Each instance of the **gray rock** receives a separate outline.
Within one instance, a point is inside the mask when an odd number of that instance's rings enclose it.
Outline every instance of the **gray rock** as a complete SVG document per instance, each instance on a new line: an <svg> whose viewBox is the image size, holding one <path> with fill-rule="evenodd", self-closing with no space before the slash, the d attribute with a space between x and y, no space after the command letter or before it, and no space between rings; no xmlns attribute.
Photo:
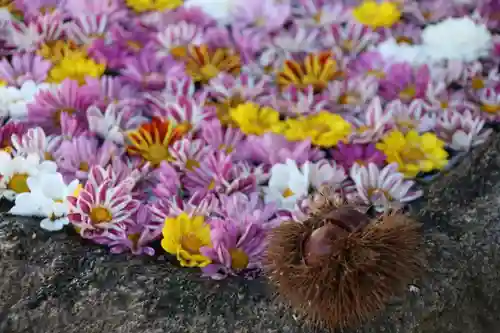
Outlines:
<svg viewBox="0 0 500 333"><path fill-rule="evenodd" d="M159 332L180 333L197 332L235 333L322 332L296 316L273 296L272 288L262 279L244 281L235 279L219 282L209 281L200 277L198 272L176 267L165 257L154 259L109 254L105 249L82 241L77 236L60 233L49 235L39 230L36 222L29 219L13 219L3 215L0 224L0 332L87 333L115 332L154 333ZM428 189L426 197L412 206L412 212L424 225L428 262L423 275L402 298L392 300L386 311L355 331L360 332L417 333L492 332L500 323L500 205L500 135L494 135L488 144L480 148L447 175L435 181Z"/></svg>

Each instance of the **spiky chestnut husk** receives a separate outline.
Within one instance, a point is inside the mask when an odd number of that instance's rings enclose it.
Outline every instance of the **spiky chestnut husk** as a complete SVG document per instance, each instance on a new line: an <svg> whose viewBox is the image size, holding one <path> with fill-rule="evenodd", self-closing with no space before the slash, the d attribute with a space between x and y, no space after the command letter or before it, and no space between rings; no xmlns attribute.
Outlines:
<svg viewBox="0 0 500 333"><path fill-rule="evenodd" d="M385 304L396 294L403 291L417 274L422 262L420 247L421 243L420 224L405 215L397 213L383 216L379 219L371 220L364 214L350 207L342 207L315 214L302 223L292 222L285 223L272 231L264 263L268 278L276 287L281 297L287 300L296 309L303 312L313 323L330 328L347 327L357 324L384 308Z"/></svg>

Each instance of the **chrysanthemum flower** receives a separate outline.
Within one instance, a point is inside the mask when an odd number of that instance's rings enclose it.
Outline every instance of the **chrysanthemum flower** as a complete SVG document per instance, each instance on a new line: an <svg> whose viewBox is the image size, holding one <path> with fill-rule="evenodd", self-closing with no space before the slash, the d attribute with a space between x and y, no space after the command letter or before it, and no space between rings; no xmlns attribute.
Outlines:
<svg viewBox="0 0 500 333"><path fill-rule="evenodd" d="M375 77L371 76L366 77L362 76L356 76L358 77L349 78L344 81L334 81L329 83L327 88L324 93L325 99L334 103L332 111L336 111L347 112L355 114L360 112L362 108L366 106L377 94L379 86L378 81Z"/></svg>
<svg viewBox="0 0 500 333"><path fill-rule="evenodd" d="M350 170L355 163L362 166L371 163L377 166L381 166L384 164L386 157L382 152L375 147L375 144L345 144L341 142L335 147L336 148L331 150L332 158L338 163L346 170Z"/></svg>
<svg viewBox="0 0 500 333"><path fill-rule="evenodd" d="M158 118L153 118L151 122L142 124L138 129L127 132L127 137L130 143L127 147L127 152L132 156L136 155L141 157L146 161L150 162L152 166L156 167L163 161L171 161L173 158L169 151L169 147L176 141L186 134L189 128L182 126L175 126L172 122Z"/></svg>
<svg viewBox="0 0 500 333"><path fill-rule="evenodd" d="M31 127L24 133L20 132L12 134L11 140L15 155L20 155L25 156L33 154L38 156L42 160L48 160L55 161L60 157L59 153L59 149L64 139L60 136L47 136L41 127ZM2 128L2 129L8 127L8 124Z"/></svg>
<svg viewBox="0 0 500 333"><path fill-rule="evenodd" d="M307 26L318 27L316 26L322 27L334 24L345 23L349 21L351 17L350 8L341 3L328 3L322 0L299 0L296 5L292 7L292 12L297 21L301 25L303 24Z"/></svg>
<svg viewBox="0 0 500 333"><path fill-rule="evenodd" d="M417 68L413 68L410 64L404 63L396 63L391 65L387 70L384 78L380 80L380 87L379 92L381 96L387 100L399 99L405 102L409 102L417 98L425 98L425 95L431 80L429 67L426 64Z"/></svg>
<svg viewBox="0 0 500 333"><path fill-rule="evenodd" d="M59 173L49 173L27 178L27 184L30 191L17 195L14 206L8 212L15 215L43 217L40 223L41 228L48 231L57 231L63 229L64 226L70 224L67 215L69 212L69 204L67 197L71 195L77 190L80 185L78 180L74 180L68 184L64 183L63 176Z"/></svg>
<svg viewBox="0 0 500 333"><path fill-rule="evenodd" d="M275 110L268 107L262 107L256 103L248 102L231 109L230 112L231 119L235 122L242 132L248 135L252 134L261 135L271 130L273 126L280 122L280 114Z"/></svg>
<svg viewBox="0 0 500 333"><path fill-rule="evenodd" d="M110 104L103 110L95 106L91 106L87 111L87 117L90 130L102 138L113 142L120 145L124 145L125 141L125 135L126 131L136 128L148 120L140 115L134 115L138 111L116 104Z"/></svg>
<svg viewBox="0 0 500 333"><path fill-rule="evenodd" d="M291 85L281 91L281 92L270 91L266 96L262 98L262 102L267 105L269 105L278 111L283 115L291 117L304 116L311 114L314 114L326 109L328 105L328 99L326 98L327 94L315 94L313 85L301 90L295 86Z"/></svg>
<svg viewBox="0 0 500 333"><path fill-rule="evenodd" d="M28 130L26 124L21 122L13 121L9 121L0 127L0 151L4 151L12 154L15 146L15 138L21 136Z"/></svg>
<svg viewBox="0 0 500 333"><path fill-rule="evenodd" d="M179 57L179 59L184 61L186 65L186 72L197 82L208 83L208 81L214 78L222 72L234 75L238 75L241 69L240 56L230 50L222 48L212 49L205 45L196 46L196 44L188 47L187 53L185 57Z"/></svg>
<svg viewBox="0 0 500 333"><path fill-rule="evenodd" d="M127 6L136 12L139 13L150 11L156 11L171 10L175 9L179 7L183 4L183 0L126 0L125 2Z"/></svg>
<svg viewBox="0 0 500 333"><path fill-rule="evenodd" d="M211 263L211 259L200 253L201 248L205 246L212 246L210 235L210 226L205 222L205 218L202 216L189 217L186 213L184 213L175 218L166 218L163 230L163 237L161 244L164 250L169 253L176 256L182 266L187 267L204 267Z"/></svg>
<svg viewBox="0 0 500 333"><path fill-rule="evenodd" d="M214 150L209 146L207 146L205 141L200 139L194 139L182 138L181 140L175 141L169 149L169 152L172 158L171 164L182 170L194 171L195 169L200 167L201 163L208 155L208 154Z"/></svg>
<svg viewBox="0 0 500 333"><path fill-rule="evenodd" d="M500 118L500 90L497 91L496 89L488 87L481 89L476 93L476 99L479 103L480 110L483 117L490 121L498 121Z"/></svg>
<svg viewBox="0 0 500 333"><path fill-rule="evenodd" d="M71 22L67 23L65 31L69 39L80 45L86 45L91 44L94 39L105 39L112 22L110 22L109 17L104 14L96 14L80 13L73 16Z"/></svg>
<svg viewBox="0 0 500 333"><path fill-rule="evenodd" d="M26 20L30 20L37 16L40 16L54 12L61 5L63 1L59 0L37 0L33 1L25 0L13 0L12 2L15 8L20 11L20 13Z"/></svg>
<svg viewBox="0 0 500 333"><path fill-rule="evenodd" d="M443 80L439 80L438 82L433 84L429 85L426 95L426 100L429 104L430 109L439 112L443 110L460 110L464 109L468 110L472 110L477 108L476 104L468 98L465 90L461 90L455 91L448 89L448 84ZM451 80L452 82L455 80Z"/></svg>
<svg viewBox="0 0 500 333"><path fill-rule="evenodd" d="M120 76L116 76L102 75L99 79L90 77L86 78L86 87L88 87L94 91L99 91L99 101L95 101L94 105L104 108L111 104L118 104L120 107L134 109L134 111L138 113L137 106L142 106L141 95L137 88L125 80ZM136 113L134 116L138 116Z"/></svg>
<svg viewBox="0 0 500 333"><path fill-rule="evenodd" d="M24 53L22 54L14 54L9 62L5 57L0 62L0 79L10 85L20 87L27 81L32 81L37 84L43 83L47 76L49 71L52 66L51 61L45 60L41 57L32 53Z"/></svg>
<svg viewBox="0 0 500 333"><path fill-rule="evenodd" d="M434 130L439 137L446 142L448 147L457 151L468 151L474 147L485 142L492 131L491 129L484 129L485 121L481 116L475 114L469 110L462 112L455 110L445 110L437 119L436 126Z"/></svg>
<svg viewBox="0 0 500 333"><path fill-rule="evenodd" d="M77 81L82 86L85 82L87 77L99 78L103 75L106 67L102 64L97 63L87 56L83 56L81 52L76 52L74 53L69 53L62 59L53 66L49 73L48 82L59 83L67 79L71 79Z"/></svg>
<svg viewBox="0 0 500 333"><path fill-rule="evenodd" d="M238 153L242 149L243 140L245 136L239 129L231 127L224 128L219 120L213 120L206 123L201 129L201 136L206 143L212 148L223 152L227 154L230 154L234 152Z"/></svg>
<svg viewBox="0 0 500 333"><path fill-rule="evenodd" d="M346 172L342 166L338 165L335 161L331 161L326 159L321 160L310 164L310 182L311 186L315 189L319 189L323 186L327 186L340 187L347 178Z"/></svg>
<svg viewBox="0 0 500 333"><path fill-rule="evenodd" d="M337 63L333 56L333 52L327 51L325 52L308 54L302 63L292 60L288 60L285 62L283 70L277 75L277 83L283 88L292 85L302 88L312 85L317 93L326 88L328 82L334 79L340 75Z"/></svg>
<svg viewBox="0 0 500 333"><path fill-rule="evenodd" d="M352 13L354 18L359 22L365 25L369 26L373 28L386 27L390 27L399 21L401 17L401 12L398 6L395 2L385 1L378 3L373 0L365 0L358 7L354 8Z"/></svg>
<svg viewBox="0 0 500 333"><path fill-rule="evenodd" d="M375 32L370 28L356 22L348 21L347 24L334 24L325 29L323 37L322 44L325 48L337 50L337 53L349 56L355 56L377 43L381 38L379 34Z"/></svg>
<svg viewBox="0 0 500 333"><path fill-rule="evenodd" d="M390 102L385 106L384 111L390 114L391 121L391 125L404 133L406 133L411 130L415 130L420 133L432 131L436 123L436 115L430 111L430 107L426 102L420 99L415 99L408 105L404 104L401 100L394 100Z"/></svg>
<svg viewBox="0 0 500 333"><path fill-rule="evenodd" d="M155 41L157 45L157 51L159 55L164 56L172 55L177 57L186 56L188 45L202 45L205 41L203 27L197 24L181 21L181 22L169 24L158 32Z"/></svg>
<svg viewBox="0 0 500 333"><path fill-rule="evenodd" d="M395 162L381 169L375 164L369 163L366 167L356 164L351 168L350 175L351 179L355 182L356 188L360 197L365 204L373 205L377 211L386 211L392 209L399 209L403 203L412 201L420 197L424 193L420 190L413 190L414 181L404 180L405 176L398 171L398 166Z"/></svg>
<svg viewBox="0 0 500 333"><path fill-rule="evenodd" d="M64 0L64 8L70 15L75 16L83 14L88 15L107 15L110 20L115 21L120 21L127 18L128 14L127 9L123 4L122 0L109 0L105 1L97 0L87 0L83 2L78 0Z"/></svg>
<svg viewBox="0 0 500 333"><path fill-rule="evenodd" d="M62 157L57 161L61 172L65 177L65 179L73 179L75 178L83 180L88 178L90 169L95 165L105 167L110 163L112 158L120 155L120 148L110 141L106 141L101 145L98 139L94 137L82 136L74 137L71 141L65 141L61 146L58 152Z"/></svg>
<svg viewBox="0 0 500 333"><path fill-rule="evenodd" d="M98 97L99 92L92 89L87 89L90 87L80 87L77 81L66 79L56 89L45 90L41 90L35 97L34 101L28 105L28 120L33 123L43 128L47 134L60 133L61 129L61 114L65 114L76 117L84 123L86 119L86 112L88 108Z"/></svg>
<svg viewBox="0 0 500 333"><path fill-rule="evenodd" d="M67 42L63 40L55 40L42 44L37 51L37 54L41 56L45 59L49 60L53 63L57 63L69 55L76 56L84 57L87 55L84 49L80 47L75 43L71 41Z"/></svg>
<svg viewBox="0 0 500 333"><path fill-rule="evenodd" d="M18 194L28 192L30 191L27 183L27 179L32 176L37 176L43 173L56 173L57 166L54 162L48 161L41 162L40 158L35 155L13 157L8 153L4 151L0 151L0 197L13 201Z"/></svg>
<svg viewBox="0 0 500 333"><path fill-rule="evenodd" d="M392 119L390 114L384 110L381 99L379 97L375 97L368 105L364 113L363 112L359 115L350 119L354 126L354 129L349 138L350 142L355 143L369 143L378 141L387 131L390 127Z"/></svg>
<svg viewBox="0 0 500 333"><path fill-rule="evenodd" d="M216 109L217 116L223 125L235 125L234 121L231 120L230 110L248 101L256 102L266 93L268 86L269 80L265 79L257 79L247 73L241 73L239 76L235 77L227 73L221 73L210 80L206 88L209 97L215 100L214 105Z"/></svg>
<svg viewBox="0 0 500 333"><path fill-rule="evenodd" d="M309 161L316 161L324 157L324 152L312 146L310 139L294 142L287 140L284 136L273 133L266 133L260 136L249 135L241 146L243 147L235 152L237 156L243 160L248 160L260 165L264 164L265 168L270 168L275 164L279 163L284 164L288 159L292 160L301 165Z"/></svg>
<svg viewBox="0 0 500 333"><path fill-rule="evenodd" d="M307 161L300 169L295 161L288 159L286 163L273 165L271 169L271 176L269 180L268 186L263 189L265 194L264 198L266 203L275 203L280 209L293 210L297 202L308 195L310 184L310 165Z"/></svg>
<svg viewBox="0 0 500 333"><path fill-rule="evenodd" d="M266 232L261 226L253 223L239 223L232 220L224 219L213 219L210 221L211 229L211 246L206 246L201 248L201 253L211 259L211 264L202 268L204 275L209 276L214 279L218 280L223 279L228 276L251 270L260 269L260 265L266 246Z"/></svg>
<svg viewBox="0 0 500 333"><path fill-rule="evenodd" d="M426 133L419 135L417 131L412 130L405 134L397 130L392 130L375 146L380 150L384 152L387 157L387 163L397 163L399 172L403 173L406 178L415 178L419 172L429 172L435 170L441 170L448 164L448 154L444 148L445 142L441 140L433 133Z"/></svg>
<svg viewBox="0 0 500 333"><path fill-rule="evenodd" d="M283 122L284 123L273 127L273 131L284 135L288 140L295 141L299 141L307 139L311 140L313 144L326 148L330 148L334 146L339 142L346 140L352 131L352 127L350 123L345 120L339 115L324 111L322 112L304 117L294 118L296 119L290 118Z"/></svg>
<svg viewBox="0 0 500 333"><path fill-rule="evenodd" d="M56 41L64 39L64 15L60 12L56 11L52 13L43 15L38 15L25 22L15 22L11 25L9 43L10 44L15 45L18 51L27 51L29 52L37 50L43 46L48 47L48 46L56 43Z"/></svg>
<svg viewBox="0 0 500 333"><path fill-rule="evenodd" d="M221 151L211 151L205 159L201 162L199 167L187 172L185 176L184 183L185 188L191 193L199 192L207 195L216 193L221 194L230 194L239 191L246 193L256 190L256 179L255 175L242 173L234 162L231 154L226 154Z"/></svg>
<svg viewBox="0 0 500 333"><path fill-rule="evenodd" d="M275 1L257 0L251 3L235 2L231 10L233 23L236 29L241 29L248 26L251 26L268 31L275 31L280 29L290 17L291 11L291 4L287 1L279 2Z"/></svg>
<svg viewBox="0 0 500 333"><path fill-rule="evenodd" d="M130 193L132 182L126 181L114 186L111 185L113 181L107 177L98 182L91 176L83 188L79 191L68 198L70 205L70 214L67 215L70 222L80 234L83 238L92 239L97 238L110 229L114 229L119 228L123 225L133 225L132 217L140 206L140 202L134 199Z"/></svg>
<svg viewBox="0 0 500 333"><path fill-rule="evenodd" d="M353 76L361 75L366 76L371 76L377 79L383 79L386 75L386 71L390 64L382 55L380 52L374 50L361 53L357 58L351 60L348 65L349 74Z"/></svg>
<svg viewBox="0 0 500 333"><path fill-rule="evenodd" d="M53 87L46 83L37 84L30 80L26 81L18 88L12 86L0 87L0 115L4 114L4 115L14 119L25 120L28 114L28 104L34 102L36 96L40 91L53 89Z"/></svg>

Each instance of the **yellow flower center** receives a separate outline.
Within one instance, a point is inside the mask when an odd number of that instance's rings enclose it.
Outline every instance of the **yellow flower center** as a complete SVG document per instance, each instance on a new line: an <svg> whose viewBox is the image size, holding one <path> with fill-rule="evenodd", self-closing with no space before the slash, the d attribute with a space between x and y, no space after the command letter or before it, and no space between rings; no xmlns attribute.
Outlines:
<svg viewBox="0 0 500 333"><path fill-rule="evenodd" d="M406 36L400 36L396 38L396 41L398 44L402 44L413 45L414 43L412 39Z"/></svg>
<svg viewBox="0 0 500 333"><path fill-rule="evenodd" d="M319 11L315 14L314 14L312 18L313 18L314 22L316 22L318 25L321 21L322 17L323 14L321 10L317 10Z"/></svg>
<svg viewBox="0 0 500 333"><path fill-rule="evenodd" d="M186 162L185 166L187 170L192 171L200 167L200 163L197 161L193 159L188 159Z"/></svg>
<svg viewBox="0 0 500 333"><path fill-rule="evenodd" d="M27 184L28 175L26 174L14 174L10 179L7 185L7 188L17 193L23 193L30 192L30 190Z"/></svg>
<svg viewBox="0 0 500 333"><path fill-rule="evenodd" d="M143 46L139 42L131 40L130 40L126 42L126 45L130 48L135 51L139 51L141 50Z"/></svg>
<svg viewBox="0 0 500 333"><path fill-rule="evenodd" d="M293 196L295 194L290 188L286 188L283 192L282 194L284 198L287 198Z"/></svg>
<svg viewBox="0 0 500 333"><path fill-rule="evenodd" d="M478 90L483 88L485 87L485 83L483 78L476 76L471 79L471 86L474 90Z"/></svg>
<svg viewBox="0 0 500 333"><path fill-rule="evenodd" d="M185 250L191 254L199 254L200 252L200 248L204 245L202 241L198 238L196 234L192 233L188 233L190 234L183 235L180 242L181 247Z"/></svg>
<svg viewBox="0 0 500 333"><path fill-rule="evenodd" d="M344 105L356 105L360 104L361 98L362 97L358 94L353 92L351 93L342 94L338 99L338 103Z"/></svg>
<svg viewBox="0 0 500 333"><path fill-rule="evenodd" d="M44 160L51 161L53 161L54 160L53 155L48 152L44 152Z"/></svg>
<svg viewBox="0 0 500 333"><path fill-rule="evenodd" d="M158 164L162 161L171 159L171 155L169 154L168 149L164 145L158 144L152 144L148 149L148 160L152 161L154 164Z"/></svg>
<svg viewBox="0 0 500 333"><path fill-rule="evenodd" d="M208 64L200 68L200 70L201 74L208 80L209 80L217 76L219 73L220 72L218 68L212 64Z"/></svg>
<svg viewBox="0 0 500 333"><path fill-rule="evenodd" d="M84 161L79 164L79 170L81 171L88 172L89 170L89 164L86 162Z"/></svg>
<svg viewBox="0 0 500 333"><path fill-rule="evenodd" d="M209 190L213 190L215 188L215 184L216 186L215 180L212 180L209 184L207 189Z"/></svg>
<svg viewBox="0 0 500 333"><path fill-rule="evenodd" d="M500 104L482 104L481 106L481 110L484 112L488 113L495 114L500 112Z"/></svg>
<svg viewBox="0 0 500 333"><path fill-rule="evenodd" d="M235 149L231 146L229 146L222 144L218 147L219 150L224 152L228 154L232 153L234 150Z"/></svg>
<svg viewBox="0 0 500 333"><path fill-rule="evenodd" d="M417 91L416 90L416 86L414 85L409 85L409 86L402 90L399 94L400 99L405 100L409 100L413 99L416 95Z"/></svg>
<svg viewBox="0 0 500 333"><path fill-rule="evenodd" d="M90 219L93 224L107 223L111 221L112 219L112 214L109 209L101 206L100 206L92 208L90 214Z"/></svg>
<svg viewBox="0 0 500 333"><path fill-rule="evenodd" d="M244 103L246 101L238 94L229 97L221 103L215 103L217 117L220 121L222 125L228 126L237 124L232 120L230 113L230 109L235 108Z"/></svg>
<svg viewBox="0 0 500 333"><path fill-rule="evenodd" d="M248 267L249 259L247 254L242 250L237 248L234 248L229 251L231 256L231 267L235 270L242 270Z"/></svg>

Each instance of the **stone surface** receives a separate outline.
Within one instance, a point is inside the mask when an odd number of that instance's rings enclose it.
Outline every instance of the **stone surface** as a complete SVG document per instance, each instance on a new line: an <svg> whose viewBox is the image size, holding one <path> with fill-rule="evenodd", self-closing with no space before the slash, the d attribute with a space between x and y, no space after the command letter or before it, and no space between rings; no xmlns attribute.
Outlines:
<svg viewBox="0 0 500 333"><path fill-rule="evenodd" d="M232 280L217 282L202 279L197 272L175 267L165 257L157 260L108 254L105 249L82 242L78 237L62 233L49 235L38 230L36 221L15 219L2 216L0 224L0 332L87 333L116 332L152 333L157 332L182 333L226 333L275 333L321 332L295 316L272 296L272 289L262 280L249 281ZM424 223L428 262L422 279L414 282L418 291L410 291L400 299L395 299L385 312L355 332L454 333L493 332L500 323L500 210L500 137L496 134L488 145L477 150L448 175L439 179L429 187L426 197L412 206L412 214Z"/></svg>

